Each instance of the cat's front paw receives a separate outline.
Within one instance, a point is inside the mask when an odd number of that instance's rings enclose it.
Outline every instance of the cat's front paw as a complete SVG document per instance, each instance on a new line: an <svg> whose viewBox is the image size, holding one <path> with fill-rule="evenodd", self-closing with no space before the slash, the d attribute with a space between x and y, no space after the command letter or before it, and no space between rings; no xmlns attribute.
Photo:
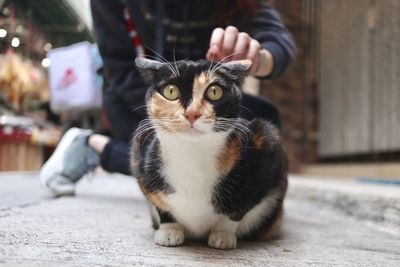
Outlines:
<svg viewBox="0 0 400 267"><path fill-rule="evenodd" d="M208 240L208 245L211 247L218 249L232 249L236 248L237 242L236 234L228 232L224 232L220 231L222 232L213 232L209 235Z"/></svg>
<svg viewBox="0 0 400 267"><path fill-rule="evenodd" d="M156 232L154 238L155 243L162 246L172 247L173 246L178 246L184 243L184 232L181 226L176 223L171 223L173 224L161 224L159 229Z"/></svg>

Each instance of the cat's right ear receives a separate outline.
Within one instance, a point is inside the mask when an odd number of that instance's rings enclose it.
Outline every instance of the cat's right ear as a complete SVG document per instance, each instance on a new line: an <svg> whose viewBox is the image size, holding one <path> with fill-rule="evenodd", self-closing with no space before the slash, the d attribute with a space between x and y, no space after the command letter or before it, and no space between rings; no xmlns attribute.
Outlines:
<svg viewBox="0 0 400 267"><path fill-rule="evenodd" d="M158 61L147 59L143 57L136 57L135 62L135 64L137 68L142 75L146 80L151 81L156 73L157 72L162 68L163 64L163 63Z"/></svg>

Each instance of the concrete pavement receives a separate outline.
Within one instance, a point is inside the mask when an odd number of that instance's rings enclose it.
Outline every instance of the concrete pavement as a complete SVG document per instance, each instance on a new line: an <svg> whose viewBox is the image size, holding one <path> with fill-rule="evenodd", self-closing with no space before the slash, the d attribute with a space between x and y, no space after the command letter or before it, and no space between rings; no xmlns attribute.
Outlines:
<svg viewBox="0 0 400 267"><path fill-rule="evenodd" d="M39 185L36 173L9 173L0 175L0 266L400 266L400 225L397 220L400 210L400 189L396 187L365 186L353 183L333 181L314 181L298 177L291 178L288 197L285 205L286 211L282 236L276 240L268 242L239 242L237 250L221 251L208 248L205 242L186 242L184 246L176 248L166 248L154 245L153 236L146 203L138 188L134 179L115 175L99 176L90 181L84 180L78 186L77 196L53 199L46 196ZM369 202L364 195L374 195L375 200Z"/></svg>

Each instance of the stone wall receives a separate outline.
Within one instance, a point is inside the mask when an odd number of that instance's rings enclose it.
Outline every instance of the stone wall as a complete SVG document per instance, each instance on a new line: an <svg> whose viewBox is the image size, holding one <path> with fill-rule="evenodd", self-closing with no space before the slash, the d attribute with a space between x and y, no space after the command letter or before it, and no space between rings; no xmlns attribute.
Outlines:
<svg viewBox="0 0 400 267"><path fill-rule="evenodd" d="M296 61L285 74L275 81L262 81L261 84L260 94L270 99L277 104L281 114L283 125L282 134L284 142L289 154L290 160L291 171L297 171L303 162L311 162L316 160L317 105L318 101L316 86L314 57L315 53L312 49L314 45L312 41L313 30L311 24L307 0L302 1L284 0L269 1L274 5L279 12L285 24L294 36L297 49Z"/></svg>

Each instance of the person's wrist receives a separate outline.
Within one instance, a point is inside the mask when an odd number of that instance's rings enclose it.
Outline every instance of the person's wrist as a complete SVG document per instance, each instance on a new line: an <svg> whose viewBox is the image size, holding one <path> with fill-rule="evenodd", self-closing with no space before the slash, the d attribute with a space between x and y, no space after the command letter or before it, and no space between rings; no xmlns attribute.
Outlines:
<svg viewBox="0 0 400 267"><path fill-rule="evenodd" d="M109 137L97 134L91 134L88 139L88 143L90 147L100 154L104 151L106 145L110 142L110 138Z"/></svg>
<svg viewBox="0 0 400 267"><path fill-rule="evenodd" d="M255 76L265 77L272 73L273 65L273 58L271 53L266 49L261 49L259 52L259 60L257 69L255 73Z"/></svg>

